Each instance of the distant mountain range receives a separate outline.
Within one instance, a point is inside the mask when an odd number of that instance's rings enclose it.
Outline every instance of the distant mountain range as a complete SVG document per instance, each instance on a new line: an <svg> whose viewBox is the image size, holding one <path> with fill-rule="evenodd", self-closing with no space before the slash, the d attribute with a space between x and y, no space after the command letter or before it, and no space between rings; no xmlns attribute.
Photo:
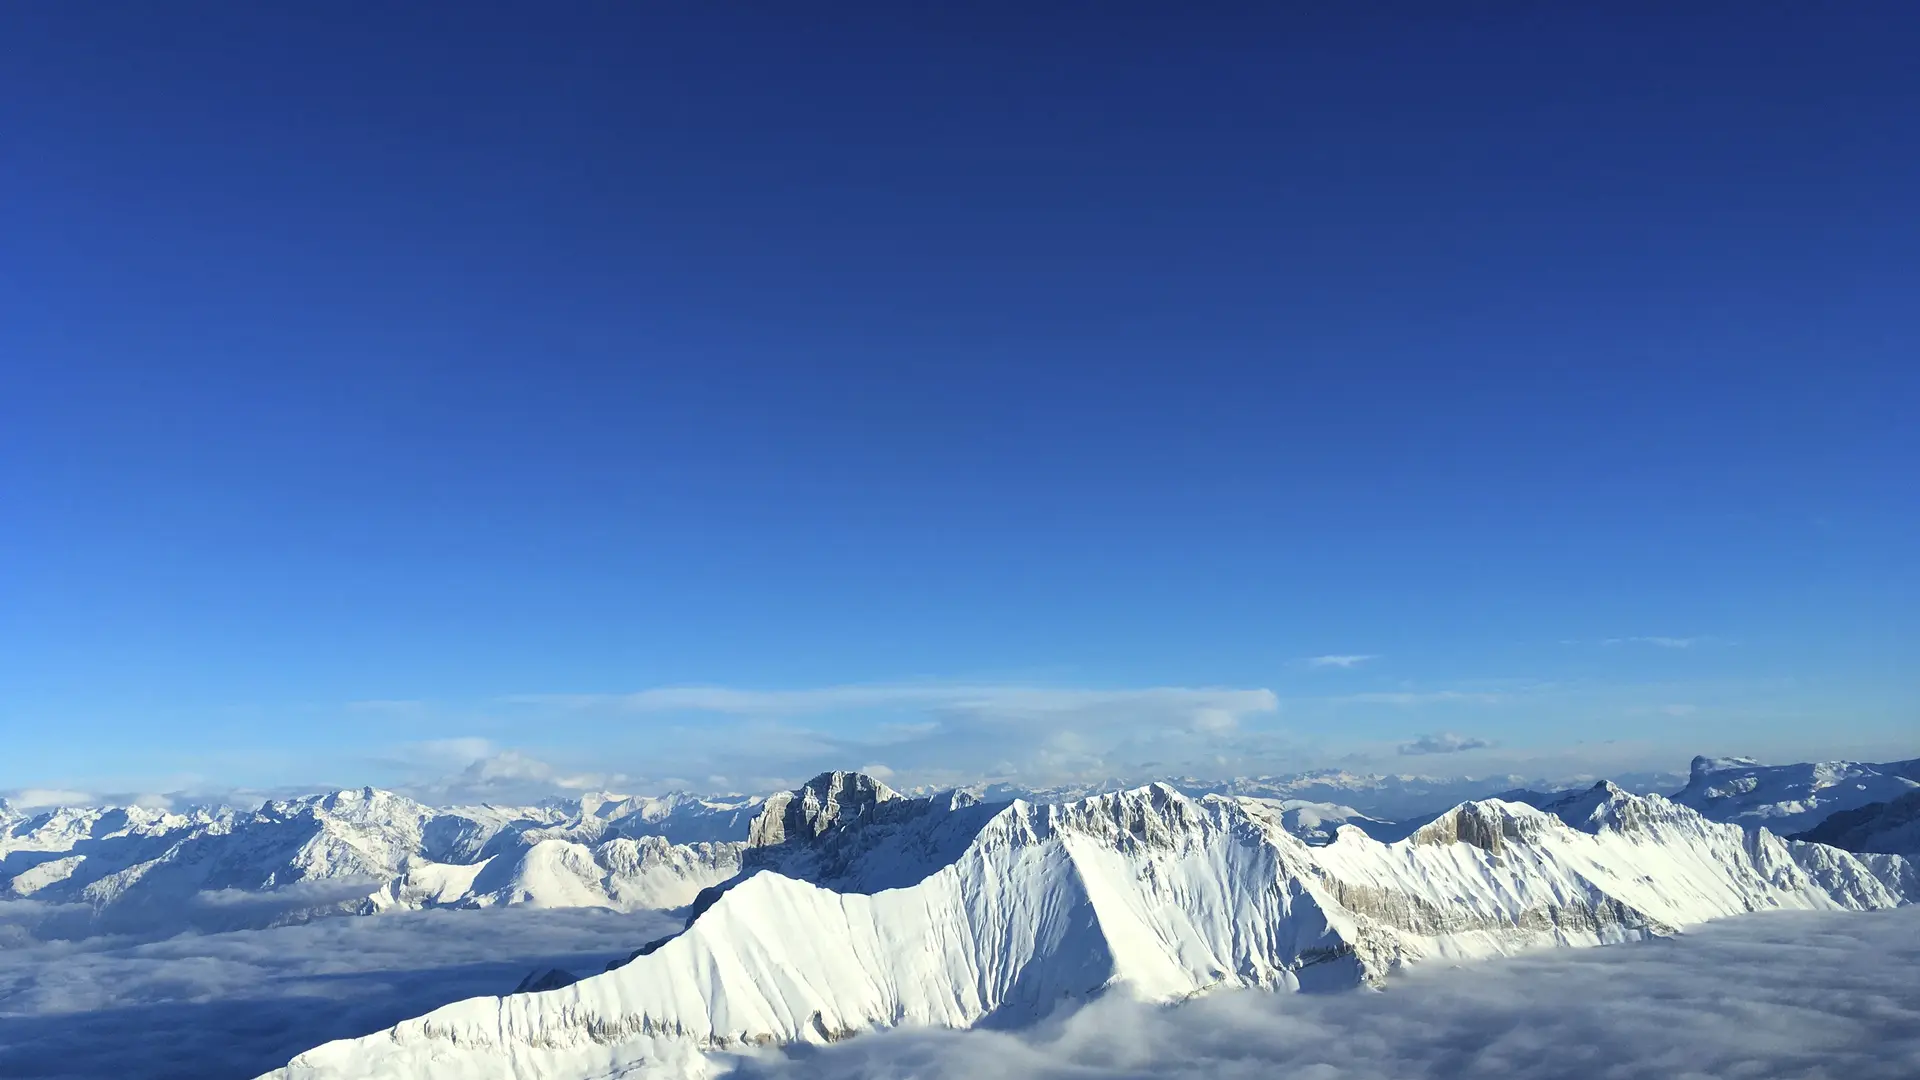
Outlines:
<svg viewBox="0 0 1920 1080"><path fill-rule="evenodd" d="M1857 852L1886 852L1920 858L1920 790L1914 790L1885 802L1871 803L1856 809L1836 811L1815 828L1795 835L1793 839L1826 844Z"/></svg>
<svg viewBox="0 0 1920 1080"><path fill-rule="evenodd" d="M746 832L762 798L592 797L531 807L476 806L432 808L393 793L367 788L267 803L250 812L221 806L174 813L137 807L64 807L27 814L0 804L0 896L44 902L34 935L67 937L98 933L165 933L180 929L222 930L400 908L489 906L514 903L635 909L680 907L703 888L736 873Z"/></svg>
<svg viewBox="0 0 1920 1080"><path fill-rule="evenodd" d="M590 795L528 807L474 806L433 807L378 789L351 789L243 808L208 807L176 812L136 807L59 807L28 812L0 803L0 897L41 902L0 932L71 938L101 932L150 934L263 926L322 917L428 907L481 907L518 903L615 909L678 908L742 870L755 825L764 807L790 806L792 796ZM1529 788L1518 776L1455 779L1329 771L1218 782L1178 777L1167 783L1187 795L1262 800L1276 827L1309 845L1331 844L1343 826L1354 826L1379 841L1399 840L1461 802L1491 798L1542 808L1567 793ZM1839 762L1766 767L1741 759L1699 759L1673 800L1711 819L1784 833L1808 830L1834 811L1852 811L1920 788L1920 760L1882 764ZM1020 799L1036 805L1063 804L1098 794L1100 785L1039 791L984 785L941 796L981 807ZM1825 840L1854 851L1911 851L1911 836L1896 824L1821 833ZM1680 777L1646 774L1632 778L1636 792L1678 785Z"/></svg>
<svg viewBox="0 0 1920 1080"><path fill-rule="evenodd" d="M1674 795L1673 800L1696 810L1713 820L1765 828L1783 835L1811 829L1835 813L1896 799L1920 788L1920 758L1878 764L1842 761L1766 766L1750 759L1695 757L1686 786Z"/></svg>

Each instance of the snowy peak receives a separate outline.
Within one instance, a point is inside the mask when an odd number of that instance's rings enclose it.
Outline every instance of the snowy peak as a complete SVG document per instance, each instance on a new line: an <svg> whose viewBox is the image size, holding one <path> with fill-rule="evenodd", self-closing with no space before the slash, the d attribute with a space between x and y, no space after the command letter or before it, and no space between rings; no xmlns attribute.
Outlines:
<svg viewBox="0 0 1920 1080"><path fill-rule="evenodd" d="M1019 801L1001 812L1001 818L1019 818L1037 840L1062 832L1090 837L1118 851L1179 850L1218 827L1200 803L1166 783L1155 783L1136 788L1038 808Z"/></svg>
<svg viewBox="0 0 1920 1080"><path fill-rule="evenodd" d="M1534 842L1544 830L1558 824L1555 819L1526 804L1485 800L1463 803L1413 832L1409 840L1415 847L1461 843L1467 844L1498 856L1511 844Z"/></svg>
<svg viewBox="0 0 1920 1080"><path fill-rule="evenodd" d="M1889 801L1920 788L1920 759L1882 763L1836 761L1764 766L1748 758L1694 758L1689 783L1672 797L1673 801L1692 808L1712 820L1765 828L1784 834L1807 830L1837 811L1855 809L1871 803Z"/></svg>
<svg viewBox="0 0 1920 1080"><path fill-rule="evenodd" d="M566 818L603 823L607 835L641 836L658 835L676 843L747 840L751 823L765 801L762 797L741 795L704 796L678 791L659 796L632 796L593 792L574 800L551 804Z"/></svg>
<svg viewBox="0 0 1920 1080"><path fill-rule="evenodd" d="M842 891L868 892L911 885L955 861L1004 803L982 803L970 792L950 791L910 798L861 773L835 772L820 775L794 791L771 796L753 823L742 863L744 876L766 869ZM713 899L709 895L694 904L697 911ZM731 887L734 882L719 886L715 894Z"/></svg>
<svg viewBox="0 0 1920 1080"><path fill-rule="evenodd" d="M877 805L904 798L876 779L860 773L835 771L820 774L798 789L770 797L750 828L748 843L750 847L767 847L795 842L806 843L839 829L856 826L872 819Z"/></svg>
<svg viewBox="0 0 1920 1080"><path fill-rule="evenodd" d="M356 788L263 803L256 811L199 808L186 815L139 807L67 807L0 823L0 899L31 898L48 912L33 933L61 937L107 932L167 935L185 929L224 930L399 908L478 907L515 903L631 909L677 907L739 870L739 841L674 845L654 834L665 830L636 816L629 822L569 814L562 808L461 807L435 810L389 790ZM203 904L203 894L257 894L259 904ZM732 831L744 839L745 822Z"/></svg>
<svg viewBox="0 0 1920 1080"><path fill-rule="evenodd" d="M1563 796L1541 806L1542 810L1580 831L1592 834L1607 830L1627 833L1667 828L1696 830L1709 822L1696 812L1657 794L1635 795L1608 781L1601 781L1588 790Z"/></svg>

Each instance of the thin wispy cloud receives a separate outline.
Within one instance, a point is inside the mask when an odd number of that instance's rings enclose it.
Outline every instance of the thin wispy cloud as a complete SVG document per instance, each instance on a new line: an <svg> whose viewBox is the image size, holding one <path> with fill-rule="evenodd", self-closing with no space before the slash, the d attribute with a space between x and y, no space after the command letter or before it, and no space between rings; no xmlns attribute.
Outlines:
<svg viewBox="0 0 1920 1080"><path fill-rule="evenodd" d="M1684 636L1652 635L1628 635L1591 639L1568 638L1559 640L1559 644L1566 646L1598 646L1608 648L1627 646L1647 646L1660 649L1685 650L1708 646L1732 644L1725 639L1702 635Z"/></svg>
<svg viewBox="0 0 1920 1080"><path fill-rule="evenodd" d="M1205 687L1075 688L963 683L898 683L767 690L712 686L659 687L621 694L521 695L510 702L526 709L646 717L653 758L673 762L674 776L728 775L762 777L770 787L789 786L824 769L847 767L849 762L876 762L913 784L969 783L985 778L1041 785L1135 775L1150 763L1163 770L1229 771L1254 748L1269 753L1275 735L1249 722L1279 713L1280 700L1266 688Z"/></svg>
<svg viewBox="0 0 1920 1080"><path fill-rule="evenodd" d="M1307 658L1305 663L1314 668L1326 668L1351 669L1378 658L1377 654L1331 654Z"/></svg>
<svg viewBox="0 0 1920 1080"><path fill-rule="evenodd" d="M1401 744L1398 748L1398 754L1410 756L1456 753L1492 747L1492 743L1481 738L1464 736L1450 731L1420 736L1411 742Z"/></svg>
<svg viewBox="0 0 1920 1080"><path fill-rule="evenodd" d="M1146 706L1224 709L1236 713L1276 711L1279 699L1267 688L1163 687L1112 690L980 684L906 683L829 686L818 688L752 690L713 686L678 686L654 688L623 694L569 694L517 695L507 699L510 703L556 705L574 708L612 708L633 712L712 712L747 717L793 716L869 709L918 708L1006 715L1031 715Z"/></svg>
<svg viewBox="0 0 1920 1080"><path fill-rule="evenodd" d="M1335 700L1365 704L1378 704L1402 706L1412 706L1442 703L1464 703L1493 704L1505 700L1501 693L1441 690L1437 691L1402 691L1368 692L1348 695Z"/></svg>

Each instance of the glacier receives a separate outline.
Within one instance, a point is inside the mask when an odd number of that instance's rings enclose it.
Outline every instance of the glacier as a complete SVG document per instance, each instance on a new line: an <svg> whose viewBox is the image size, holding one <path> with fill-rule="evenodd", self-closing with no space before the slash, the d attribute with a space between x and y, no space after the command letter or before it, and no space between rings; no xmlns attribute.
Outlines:
<svg viewBox="0 0 1920 1080"><path fill-rule="evenodd" d="M299 1054L268 1079L506 1077L547 1080L715 1076L753 1047L828 1043L878 1029L1020 1026L1103 994L1170 1003L1227 988L1327 990L1378 984L1405 965L1649 939L1727 915L1769 910L1864 910L1905 906L1920 896L1920 876L1898 855L1860 855L1707 818L1682 803L1601 783L1537 806L1500 800L1465 801L1397 842L1385 843L1348 824L1320 847L1289 833L1284 804L1251 796L1190 796L1165 783L1056 803L986 801L968 791L908 798L861 774L829 773L767 802L753 823L738 874L701 892L683 931L640 948L624 965L554 990L460 1001L366 1037L332 1042Z"/></svg>

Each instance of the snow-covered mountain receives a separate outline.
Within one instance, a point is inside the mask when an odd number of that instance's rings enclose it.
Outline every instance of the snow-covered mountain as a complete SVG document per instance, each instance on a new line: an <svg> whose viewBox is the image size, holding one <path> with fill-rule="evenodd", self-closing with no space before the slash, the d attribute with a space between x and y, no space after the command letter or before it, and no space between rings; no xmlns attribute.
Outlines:
<svg viewBox="0 0 1920 1080"><path fill-rule="evenodd" d="M1835 812L1814 828L1795 835L1794 839L1826 844L1856 852L1892 853L1920 859L1920 790L1915 790L1890 801L1873 803L1854 809Z"/></svg>
<svg viewBox="0 0 1920 1080"><path fill-rule="evenodd" d="M701 889L737 873L745 834L760 799L616 798L597 796L544 806L431 808L390 792L368 788L266 803L254 811L204 807L184 814L139 808L58 808L31 816L14 811L0 821L0 896L49 903L47 931L61 936L100 931L164 931L170 928L224 929L340 914L439 906L480 907L511 903L626 909L678 907L691 901Z"/></svg>
<svg viewBox="0 0 1920 1080"><path fill-rule="evenodd" d="M1494 800L1463 803L1395 844L1376 841L1357 828L1339 828L1332 843L1311 847L1286 828L1284 806L1250 796L1189 796L1164 783L1057 804L983 801L971 792L910 799L858 774L831 773L769 803L754 824L741 875L701 896L684 932L641 949L626 965L554 990L459 1002L376 1034L313 1048L270 1076L280 1079L506 1076L562 1080L623 1076L706 1076L725 1068L725 1052L772 1044L827 1042L884 1026L1020 1023L1103 991L1169 1002L1222 987L1331 988L1377 982L1399 966L1424 960L1492 956L1543 945L1595 945L1647 937L1724 915L1779 908L1883 909L1920 899L1920 874L1898 856L1859 855L1708 820L1684 805L1602 784L1537 807Z"/></svg>
<svg viewBox="0 0 1920 1080"><path fill-rule="evenodd" d="M1678 803L1691 807L1712 820L1764 827L1781 834L1797 833L1812 828L1835 812L1856 809L1872 803L1889 801L1920 788L1920 759L1882 763L1838 761L1766 766L1747 758L1712 758L1694 757L1686 786L1671 797Z"/></svg>
<svg viewBox="0 0 1920 1080"><path fill-rule="evenodd" d="M1151 781L1164 782L1194 797L1210 794L1256 797L1283 802L1313 803L1342 808L1378 822L1425 821L1460 802L1500 797L1516 791L1585 788L1603 777L1589 776L1548 778L1503 774L1473 777L1367 773L1341 769L1323 769L1294 774L1247 776L1224 780L1182 776L1169 776L1033 789L1000 784L969 789L986 801L1021 799L1037 803L1063 802L1140 785ZM1672 791L1686 779L1678 773L1655 771L1607 777L1618 786L1635 794Z"/></svg>
<svg viewBox="0 0 1920 1080"><path fill-rule="evenodd" d="M807 798L801 794L712 797L680 793L656 797L595 794L528 807L475 806L433 807L378 789L353 789L267 803L254 810L214 807L175 812L139 807L65 807L29 812L0 801L0 898L30 898L49 905L41 936L231 928L403 908L524 903L633 909L680 906L745 867L775 869L807 880L834 876L802 866L784 867L770 844L744 847L757 818L770 828ZM1489 798L1542 807L1561 793L1526 789L1517 775L1455 779L1326 771L1219 781L1177 778L1170 784L1189 795L1265 800L1282 829L1315 846L1333 843L1341 825L1356 825L1378 841L1399 841L1459 802ZM1857 809L1920 788L1920 760L1876 765L1842 762L1766 767L1741 759L1699 759L1675 800L1713 819L1785 833L1810 829L1835 810ZM978 830L974 819L1017 798L1034 805L1065 804L1098 794L1082 786L1036 792L996 785L940 794L957 816L940 858L951 856ZM899 808L886 808L861 836L873 843ZM1840 845L1882 851L1900 839L1865 841L1864 832ZM896 867L861 871L891 882L903 872ZM1642 792L1662 782L1650 773L1634 779ZM899 802L889 791L871 805ZM777 803L781 814L760 814Z"/></svg>

